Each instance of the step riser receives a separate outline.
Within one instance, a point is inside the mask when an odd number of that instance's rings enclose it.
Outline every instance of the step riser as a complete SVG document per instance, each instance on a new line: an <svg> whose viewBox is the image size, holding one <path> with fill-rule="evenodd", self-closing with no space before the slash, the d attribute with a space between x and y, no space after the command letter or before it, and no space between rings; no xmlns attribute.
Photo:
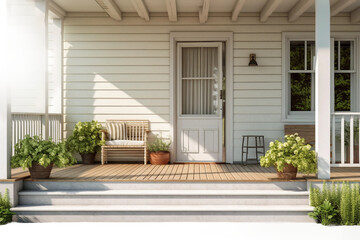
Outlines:
<svg viewBox="0 0 360 240"><path fill-rule="evenodd" d="M44 196L40 195L38 196L20 196L20 205L308 205L309 201L307 196L239 196L105 196L101 195L97 196Z"/></svg>
<svg viewBox="0 0 360 240"><path fill-rule="evenodd" d="M105 212L67 212L63 213L45 212L46 213L17 212L14 220L20 222L314 222L314 220L307 216L307 212L227 212L193 212L189 213L185 212L110 212Z"/></svg>
<svg viewBox="0 0 360 240"><path fill-rule="evenodd" d="M163 183L159 182L155 183L147 182L148 183L136 182L129 183L127 182L64 182L42 181L24 181L24 190L50 190L52 191L79 190L98 191L103 190L288 190L305 191L307 190L307 186L306 182L270 182L266 183L260 182L224 183L193 183L189 182L185 183Z"/></svg>

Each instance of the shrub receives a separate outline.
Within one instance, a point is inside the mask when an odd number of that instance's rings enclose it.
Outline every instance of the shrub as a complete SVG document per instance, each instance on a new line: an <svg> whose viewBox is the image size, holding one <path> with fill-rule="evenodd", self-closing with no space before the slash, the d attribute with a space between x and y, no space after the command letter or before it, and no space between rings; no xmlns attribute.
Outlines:
<svg viewBox="0 0 360 240"><path fill-rule="evenodd" d="M23 169L31 167L34 162L38 163L42 166L46 167L53 163L58 167L64 167L69 166L77 162L68 150L66 146L66 142L62 142L57 144L52 141L51 138L48 140L43 140L38 136L31 137L26 134L25 138L15 145L15 154L11 160L11 167L22 167Z"/></svg>
<svg viewBox="0 0 360 240"><path fill-rule="evenodd" d="M6 224L11 222L12 221L12 217L14 214L14 213L10 211L11 205L8 194L8 189L6 189L3 197L1 193L0 194L0 225Z"/></svg>
<svg viewBox="0 0 360 240"><path fill-rule="evenodd" d="M338 222L339 215L339 211L326 199L323 203L316 207L315 208L313 212L309 213L309 216L313 218L319 222L324 225L335 224Z"/></svg>
<svg viewBox="0 0 360 240"><path fill-rule="evenodd" d="M337 211L338 215L335 222L330 222L333 223L347 225L355 225L360 224L360 191L359 184L355 184L351 185L348 183L343 183L342 187L339 186L339 184L332 184L331 188L324 182L323 186L323 190L316 188L310 187L310 205L315 207L314 212L309 214L312 217L319 220L321 223L321 214L327 214L326 212L330 210L329 204Z"/></svg>
<svg viewBox="0 0 360 240"><path fill-rule="evenodd" d="M170 147L171 143L169 142L164 141L162 138L157 137L154 141L148 144L148 150L151 152L169 152Z"/></svg>
<svg viewBox="0 0 360 240"><path fill-rule="evenodd" d="M101 147L104 143L101 138L102 132L101 134L102 125L95 121L89 122L78 122L75 126L73 133L68 139L67 143L69 148L73 152L77 152L81 154L90 153L94 153L100 151Z"/></svg>
<svg viewBox="0 0 360 240"><path fill-rule="evenodd" d="M279 172L283 172L284 167L288 164L292 165L297 168L299 172L308 173L317 173L317 159L315 151L311 150L311 146L305 143L305 139L298 136L298 134L291 135L285 135L286 142L281 142L277 140L274 142L270 142L269 149L264 156L260 157L260 162L261 166L266 167L275 166Z"/></svg>

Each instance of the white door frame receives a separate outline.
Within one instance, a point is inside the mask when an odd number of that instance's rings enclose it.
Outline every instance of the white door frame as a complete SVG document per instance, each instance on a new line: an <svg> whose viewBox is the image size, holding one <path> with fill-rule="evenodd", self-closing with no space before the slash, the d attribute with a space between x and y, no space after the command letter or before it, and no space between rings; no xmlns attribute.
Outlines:
<svg viewBox="0 0 360 240"><path fill-rule="evenodd" d="M226 147L226 163L233 163L233 138L233 98L233 32L170 32L170 126L170 138L172 143L171 152L171 158L173 163L176 158L177 148L176 136L177 132L177 105L176 107L177 99L177 89L176 85L177 74L176 70L177 62L176 64L177 58L176 56L177 48L176 42L194 42L198 41L201 42L212 41L225 42L226 46L226 69L223 69L226 79L226 113L226 129L225 133Z"/></svg>

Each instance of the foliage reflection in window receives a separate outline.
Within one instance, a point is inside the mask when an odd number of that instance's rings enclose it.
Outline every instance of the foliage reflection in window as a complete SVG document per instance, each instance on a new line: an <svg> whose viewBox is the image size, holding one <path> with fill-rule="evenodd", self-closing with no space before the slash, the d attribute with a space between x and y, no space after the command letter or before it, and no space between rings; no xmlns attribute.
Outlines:
<svg viewBox="0 0 360 240"><path fill-rule="evenodd" d="M310 73L292 73L291 76L291 111L311 111L311 88L312 74Z"/></svg>
<svg viewBox="0 0 360 240"><path fill-rule="evenodd" d="M315 46L315 41L290 41L290 62L289 66L290 90L290 111L314 111L314 99L311 98L314 96L315 76L314 66ZM353 57L354 49L354 41L334 41L334 48L334 107L335 111L351 111L351 80L355 72L354 69Z"/></svg>

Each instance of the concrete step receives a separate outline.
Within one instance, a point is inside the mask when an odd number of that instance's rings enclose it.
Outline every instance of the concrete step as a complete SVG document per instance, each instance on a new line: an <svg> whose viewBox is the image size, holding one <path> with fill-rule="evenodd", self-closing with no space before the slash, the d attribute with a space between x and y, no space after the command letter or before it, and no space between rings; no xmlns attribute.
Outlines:
<svg viewBox="0 0 360 240"><path fill-rule="evenodd" d="M140 222L170 222L203 221L207 222L214 221L259 222L314 222L311 218L306 215L309 212L313 209L307 205L269 205L265 206L261 205L88 205L84 206L74 205L60 205L54 206L50 205L40 206L20 206L11 209L16 213L15 220L21 222L95 222L129 222L133 221Z"/></svg>
<svg viewBox="0 0 360 240"><path fill-rule="evenodd" d="M19 204L22 205L130 205L212 205L307 205L309 201L309 193L305 191L273 190L112 190L90 191L73 191L23 191L19 192Z"/></svg>
<svg viewBox="0 0 360 240"><path fill-rule="evenodd" d="M133 182L122 182L90 181L54 181L49 179L40 181L26 180L24 182L24 190L47 190L56 191L79 190L97 191L104 190L280 190L307 191L307 181L285 181L263 182L225 182L221 183L217 182Z"/></svg>

